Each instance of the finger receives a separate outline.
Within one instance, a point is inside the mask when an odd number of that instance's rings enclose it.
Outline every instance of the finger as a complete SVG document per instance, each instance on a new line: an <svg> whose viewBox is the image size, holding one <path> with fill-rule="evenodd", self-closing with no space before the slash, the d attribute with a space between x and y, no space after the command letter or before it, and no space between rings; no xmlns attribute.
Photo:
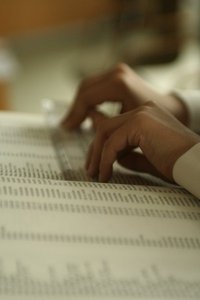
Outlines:
<svg viewBox="0 0 200 300"><path fill-rule="evenodd" d="M95 177L98 175L99 171L99 166L101 158L102 150L104 144L107 137L108 128L105 129L107 130L98 130L90 147L87 155L86 166L87 173L89 177Z"/></svg>
<svg viewBox="0 0 200 300"><path fill-rule="evenodd" d="M88 151L85 164L85 168L87 173L90 178L91 176L89 172L88 172L90 164L90 161L93 150L93 142L92 142L89 147L88 150Z"/></svg>
<svg viewBox="0 0 200 300"><path fill-rule="evenodd" d="M83 121L87 112L87 101L84 106L84 101L83 97L85 93L89 90L91 90L91 94L95 85L100 86L106 80L107 80L108 75L109 77L110 75L108 71L107 73L94 76L84 79L79 86L77 94L73 104L67 116L63 119L61 125L69 129L75 127L73 126L78 126L75 124L79 123L78 125ZM94 105L95 107L95 102Z"/></svg>
<svg viewBox="0 0 200 300"><path fill-rule="evenodd" d="M89 109L89 107L86 102L83 106L83 103L78 99L79 100L75 100L75 101L67 116L61 122L61 126L63 126L65 128L70 130L78 127L86 117L87 116L87 112Z"/></svg>
<svg viewBox="0 0 200 300"><path fill-rule="evenodd" d="M102 182L106 182L110 179L112 172L112 168L113 164L117 159L117 158L121 152L125 150L130 148L130 146L135 147L139 146L139 137L136 131L132 130L131 135L132 136L131 143L133 144L130 144L129 133L130 135L130 126L129 122L125 122L124 124L114 131L112 135L108 138L104 145L99 166L99 181ZM134 139L133 135L135 135Z"/></svg>
<svg viewBox="0 0 200 300"><path fill-rule="evenodd" d="M128 113L120 116L109 119L102 115L94 112L94 116L98 118L96 120L98 123L99 121L97 130L93 141L91 150L89 152L87 159L88 175L92 176L90 177L96 176L99 172L99 168L103 150L104 146L105 145L107 140L112 134L114 132L125 123L128 117ZM117 139L121 139L120 135Z"/></svg>
<svg viewBox="0 0 200 300"><path fill-rule="evenodd" d="M62 126L67 127L65 128L71 129L75 128L80 125L81 122L88 116L88 112L92 109L94 109L97 105L101 104L106 101L107 102L119 102L123 103L125 100L124 92L118 81L116 81L114 77L108 74L104 75L99 80L95 80L92 84L87 83L85 86L80 88L77 94L76 98L68 115L62 122Z"/></svg>
<svg viewBox="0 0 200 300"><path fill-rule="evenodd" d="M79 87L79 91L84 91L86 89L90 88L94 85L99 84L107 80L112 76L113 70L110 70L106 72L101 74L95 75L92 76L87 78L83 79Z"/></svg>
<svg viewBox="0 0 200 300"><path fill-rule="evenodd" d="M95 152L97 157L99 155L101 154L97 153L94 145L94 141L93 141L90 146L88 151L85 166L85 168L89 177L95 176L97 174L94 174L93 169L93 167L91 170L90 166L91 162L91 158L93 157L93 152ZM89 114L89 116L91 119L93 124L93 128L96 130L100 124L100 123L104 124L102 122L108 119L103 113L93 110L91 110ZM98 149L99 149L98 145L97 148ZM93 163L92 164L93 166Z"/></svg>

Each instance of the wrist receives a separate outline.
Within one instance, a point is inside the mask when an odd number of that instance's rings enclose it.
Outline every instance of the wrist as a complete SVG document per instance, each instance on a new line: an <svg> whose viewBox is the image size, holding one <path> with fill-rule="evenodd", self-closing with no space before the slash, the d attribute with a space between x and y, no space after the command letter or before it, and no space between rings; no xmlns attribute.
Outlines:
<svg viewBox="0 0 200 300"><path fill-rule="evenodd" d="M165 95L163 100L163 104L167 110L171 113L182 123L187 126L189 125L189 113L186 106L182 100L181 102L181 99L172 94L168 94L166 95Z"/></svg>

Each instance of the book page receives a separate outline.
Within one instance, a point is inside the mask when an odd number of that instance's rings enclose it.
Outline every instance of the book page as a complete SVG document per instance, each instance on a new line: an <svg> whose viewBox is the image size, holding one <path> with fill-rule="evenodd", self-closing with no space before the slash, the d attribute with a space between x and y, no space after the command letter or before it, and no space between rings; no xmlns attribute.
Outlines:
<svg viewBox="0 0 200 300"><path fill-rule="evenodd" d="M151 187L64 181L2 177L0 181L0 296L3 300L27 299L155 299L200 299L200 262L199 258L200 244L200 202L191 195L182 190L163 187Z"/></svg>
<svg viewBox="0 0 200 300"><path fill-rule="evenodd" d="M93 132L86 130L80 130L73 132L68 132L54 123L55 126L49 126L43 115L35 115L19 113L10 113L0 112L0 176L11 176L33 178L38 178L62 180L83 181L90 181L91 179L87 177L84 166L89 145L93 137ZM114 171L110 182L114 183L159 185L169 186L169 183L150 175L127 171L114 164Z"/></svg>
<svg viewBox="0 0 200 300"><path fill-rule="evenodd" d="M10 176L34 178L59 179L64 179L61 169L59 165L49 131L42 116L16 113L6 113L2 112L0 115L0 176Z"/></svg>

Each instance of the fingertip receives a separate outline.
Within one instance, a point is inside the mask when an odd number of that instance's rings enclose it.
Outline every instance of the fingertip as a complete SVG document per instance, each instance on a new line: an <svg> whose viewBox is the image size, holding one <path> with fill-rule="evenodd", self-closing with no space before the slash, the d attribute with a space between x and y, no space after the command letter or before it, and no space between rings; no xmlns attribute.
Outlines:
<svg viewBox="0 0 200 300"><path fill-rule="evenodd" d="M79 126L79 122L76 122L78 121L71 118L67 118L63 120L62 120L60 124L62 128L66 129L67 130L72 130L78 127Z"/></svg>
<svg viewBox="0 0 200 300"><path fill-rule="evenodd" d="M87 175L88 177L93 178L94 178L96 173L93 167L94 166L89 165L87 169L86 168Z"/></svg>
<svg viewBox="0 0 200 300"><path fill-rule="evenodd" d="M88 173L87 171L86 173L86 177L88 181L93 182L94 181L94 177L91 177Z"/></svg>
<svg viewBox="0 0 200 300"><path fill-rule="evenodd" d="M103 176L99 176L98 178L98 182L103 183L108 183L110 178L107 178Z"/></svg>
<svg viewBox="0 0 200 300"><path fill-rule="evenodd" d="M73 129L73 125L69 122L63 122L59 125L62 125L60 126L66 130L72 130Z"/></svg>
<svg viewBox="0 0 200 300"><path fill-rule="evenodd" d="M67 129L69 127L70 127L71 120L70 113L66 115L61 119L60 124L60 126Z"/></svg>
<svg viewBox="0 0 200 300"><path fill-rule="evenodd" d="M110 179L112 174L112 170L108 170L110 171L100 171L99 174L98 181L102 183L107 183Z"/></svg>
<svg viewBox="0 0 200 300"><path fill-rule="evenodd" d="M63 119L65 120L61 120L60 125L62 128L67 129L69 128L67 127L71 127L68 125L70 125L68 121L69 120Z"/></svg>
<svg viewBox="0 0 200 300"><path fill-rule="evenodd" d="M61 125L63 128L71 130L76 128L80 125L81 117L80 117L78 112L77 111L76 107L72 108L71 108L67 115L61 120Z"/></svg>

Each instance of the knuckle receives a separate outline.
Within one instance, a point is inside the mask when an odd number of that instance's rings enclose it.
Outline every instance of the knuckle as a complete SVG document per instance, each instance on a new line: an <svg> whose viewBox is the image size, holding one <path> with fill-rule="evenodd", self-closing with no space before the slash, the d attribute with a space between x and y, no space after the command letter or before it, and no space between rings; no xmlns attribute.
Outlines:
<svg viewBox="0 0 200 300"><path fill-rule="evenodd" d="M134 117L134 122L136 122L139 126L139 124L143 124L146 119L148 115L147 109L145 108L140 108L136 113Z"/></svg>
<svg viewBox="0 0 200 300"><path fill-rule="evenodd" d="M120 62L122 63L118 63L115 67L115 72L122 73L123 73L127 72L129 68L127 64Z"/></svg>
<svg viewBox="0 0 200 300"><path fill-rule="evenodd" d="M157 107L157 105L155 101L153 100L149 100L144 104L148 107L146 108L150 108Z"/></svg>
<svg viewBox="0 0 200 300"><path fill-rule="evenodd" d="M155 102L151 100L147 101L144 105L141 105L138 109L137 114L146 115L152 112L157 106Z"/></svg>
<svg viewBox="0 0 200 300"><path fill-rule="evenodd" d="M137 122L138 125L141 125L148 121L151 117L152 116L155 109L157 107L155 102L151 101L148 101L143 105L138 108L134 115L134 122Z"/></svg>
<svg viewBox="0 0 200 300"><path fill-rule="evenodd" d="M119 63L115 68L113 72L113 79L115 83L116 81L116 83L121 85L125 85L126 82L129 75L129 68L126 64L122 63Z"/></svg>

